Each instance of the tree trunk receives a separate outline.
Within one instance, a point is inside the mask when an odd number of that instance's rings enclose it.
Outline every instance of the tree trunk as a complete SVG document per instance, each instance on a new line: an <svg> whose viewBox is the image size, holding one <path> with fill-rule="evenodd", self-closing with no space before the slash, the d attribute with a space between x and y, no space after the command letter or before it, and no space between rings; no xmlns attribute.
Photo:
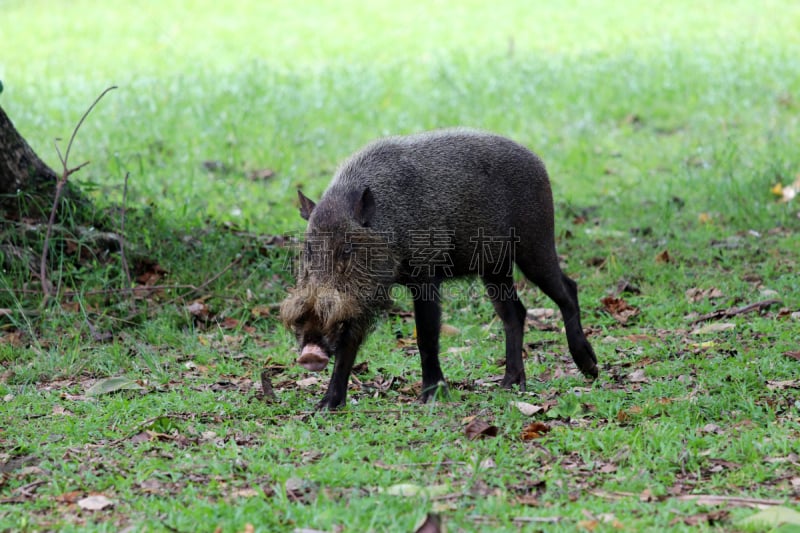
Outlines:
<svg viewBox="0 0 800 533"><path fill-rule="evenodd" d="M4 110L0 106L0 195L12 195L32 187L39 188L42 184L55 186L57 176L33 151L26 141L19 134Z"/></svg>
<svg viewBox="0 0 800 533"><path fill-rule="evenodd" d="M22 217L37 219L48 215L52 205L58 176L50 167L39 158L22 136L18 132L4 110L0 106L0 216L7 219L18 220ZM82 203L81 196L67 183L62 195L65 200Z"/></svg>

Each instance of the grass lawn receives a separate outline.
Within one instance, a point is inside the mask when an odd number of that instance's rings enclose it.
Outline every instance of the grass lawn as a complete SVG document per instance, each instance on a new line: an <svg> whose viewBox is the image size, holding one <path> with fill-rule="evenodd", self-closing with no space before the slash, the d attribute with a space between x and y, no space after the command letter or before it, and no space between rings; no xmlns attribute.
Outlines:
<svg viewBox="0 0 800 533"><path fill-rule="evenodd" d="M800 198L781 202L779 193L800 179L800 4L791 1L561 2L293 2L128 2L0 0L2 107L41 157L58 169L54 138L67 139L87 106L109 85L119 86L100 102L78 134L71 162L92 161L73 178L117 224L127 175L126 248L136 289L130 292L118 253L102 253L80 239L58 238L50 275L60 294L43 305L35 274L0 250L0 530L343 531L414 531L428 513L437 513L449 531L611 531L716 530L795 531L799 524L790 514L783 525L745 522L762 509L773 515L800 510L800 289ZM542 155L553 179L558 244L566 272L578 281L584 322L600 362L600 379L588 383L573 367L553 302L520 281L529 316L526 344L527 392L501 390L503 329L479 286L466 280L450 284L444 305L443 368L451 387L451 397L434 404L415 403L420 373L408 296L402 293L361 350L345 410L314 415L330 373L312 374L297 366L294 339L278 322L275 309L292 283L291 262L303 224L296 206L296 188L317 199L341 159L375 137L457 125L488 129L515 139ZM0 232L35 250L38 232L19 221L2 220ZM470 439L476 419L487 423L496 435ZM262 383L272 384L276 398L264 394Z"/></svg>

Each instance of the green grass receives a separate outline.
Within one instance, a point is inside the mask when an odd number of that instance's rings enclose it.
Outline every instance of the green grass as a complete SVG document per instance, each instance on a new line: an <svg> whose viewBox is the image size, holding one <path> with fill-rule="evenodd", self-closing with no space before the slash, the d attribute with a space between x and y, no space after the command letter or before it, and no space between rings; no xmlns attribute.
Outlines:
<svg viewBox="0 0 800 533"><path fill-rule="evenodd" d="M718 507L731 513L714 525L698 515L718 508L680 499L680 495L707 494L775 499L798 508L797 473L790 457L800 451L797 361L784 355L796 348L799 203L777 203L769 188L793 182L800 171L800 6L792 2L562 2L534 7L528 2L439 2L432 5L395 2L240 2L225 8L214 2L107 3L0 0L0 37L10 52L0 58L1 105L42 158L57 167L54 138L66 139L85 108L107 85L119 85L96 108L76 139L72 163L92 162L73 178L116 221L124 176L130 173L126 235L137 276L160 266L163 290L133 299L118 291L125 285L118 255L56 256L51 276L80 293L40 306L34 279L17 265L2 272L0 307L12 310L0 323L0 512L0 530L157 530L290 531L295 528L408 531L430 511L440 512L449 530L617 530L612 516L628 531L731 530L754 510L731 504ZM413 385L421 379L417 354L396 340L412 338L413 321L396 313L385 318L361 350L362 369L348 395L353 402L340 414L309 415L328 378L303 388L292 337L277 322L274 309L291 282L286 249L268 237L303 231L294 200L298 185L317 199L341 159L374 137L461 124L496 131L530 146L545 159L553 179L559 246L568 273L579 281L583 318L601 363L601 377L592 385L577 375L559 331L528 331L528 393L511 392L478 382L502 374L502 330L489 303L466 282L453 283L444 316L461 334L443 338L442 365L453 390L449 402L415 405ZM693 317L774 297L783 301L766 311L710 321L735 324L732 330L693 336ZM623 277L640 290L622 296L641 312L624 326L603 311L600 301ZM122 374L145 388L88 398L83 393L97 379ZM465 418L476 415L500 428L498 437L471 441L464 434ZM280 402L271 405L257 398L261 369L268 367ZM81 511L76 501L94 492L114 499L113 509ZM522 429L534 419L553 427L541 440L522 441ZM555 307L543 295L527 287L522 296L528 308ZM508 403L521 400L550 408L530 419ZM691 288L719 289L722 297L691 302L685 293ZM405 482L432 489L415 496L393 496L392 487ZM212 313L207 321L193 316L186 305L200 297ZM248 172L268 169L276 174L267 180L249 180ZM532 522L558 516L558 523Z"/></svg>

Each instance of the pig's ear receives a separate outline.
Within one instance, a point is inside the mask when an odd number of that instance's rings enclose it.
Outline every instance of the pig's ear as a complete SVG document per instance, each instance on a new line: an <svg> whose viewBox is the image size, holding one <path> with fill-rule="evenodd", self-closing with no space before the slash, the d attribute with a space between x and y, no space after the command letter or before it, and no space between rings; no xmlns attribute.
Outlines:
<svg viewBox="0 0 800 533"><path fill-rule="evenodd" d="M360 225L365 227L370 225L376 209L374 197L368 186L362 192L354 207L354 216L356 220Z"/></svg>
<svg viewBox="0 0 800 533"><path fill-rule="evenodd" d="M300 206L300 214L303 219L308 220L312 212L316 205L313 201L306 197L302 192L303 191L298 190L298 195Z"/></svg>

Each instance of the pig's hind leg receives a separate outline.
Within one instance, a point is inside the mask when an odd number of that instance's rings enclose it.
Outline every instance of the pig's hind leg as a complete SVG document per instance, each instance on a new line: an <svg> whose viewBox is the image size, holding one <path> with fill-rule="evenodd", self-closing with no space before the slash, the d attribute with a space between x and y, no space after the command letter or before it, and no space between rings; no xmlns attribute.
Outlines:
<svg viewBox="0 0 800 533"><path fill-rule="evenodd" d="M526 378L522 354L522 347L526 309L519 299L511 274L482 277L487 294L492 302L498 316L502 321L504 326L506 347L505 368L505 374L501 383L504 388L510 388L517 384L522 392L526 389Z"/></svg>
<svg viewBox="0 0 800 533"><path fill-rule="evenodd" d="M598 376L597 360L591 344L587 340L583 331L580 319L580 310L577 291L577 284L562 272L559 266L554 247L551 252L537 258L534 254L517 253L516 261L519 268L528 279L535 284L551 299L559 306L564 322L569 349L573 359L580 371L587 376L594 378Z"/></svg>

